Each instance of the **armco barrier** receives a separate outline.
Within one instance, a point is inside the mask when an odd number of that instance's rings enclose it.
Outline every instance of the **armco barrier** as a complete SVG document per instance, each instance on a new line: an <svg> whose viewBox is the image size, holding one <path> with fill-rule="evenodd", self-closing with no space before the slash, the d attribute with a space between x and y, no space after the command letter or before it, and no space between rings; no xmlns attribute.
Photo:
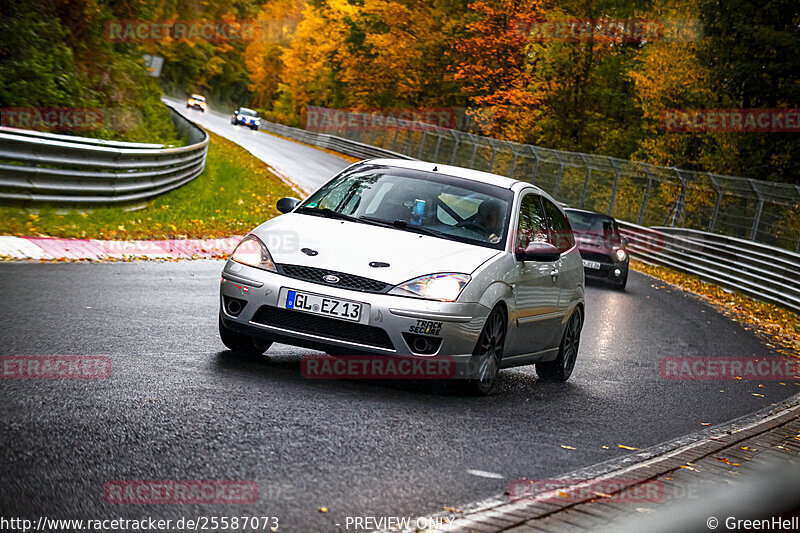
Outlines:
<svg viewBox="0 0 800 533"><path fill-rule="evenodd" d="M604 213L645 226L667 225L724 234L800 252L800 225L796 215L800 199L800 185L773 182L660 166L599 155L557 150L500 140L456 130L421 124L389 127L386 120L377 128L370 112L328 110L337 112L338 119L323 122L312 138L335 137L337 143L349 141L367 148L441 164L449 164L506 176L535 184L562 202L574 206ZM262 130L275 127L262 122ZM352 127L368 123L370 127Z"/></svg>
<svg viewBox="0 0 800 533"><path fill-rule="evenodd" d="M260 129L272 133L286 137L308 144L322 148L328 149L363 159L374 158L396 158L410 160L415 159L409 156L333 135L318 133L270 122L262 119Z"/></svg>
<svg viewBox="0 0 800 533"><path fill-rule="evenodd" d="M171 148L158 144L128 143L0 127L0 200L37 202L42 201L76 203L117 203L147 199L179 187L200 175L204 168L209 139L206 132L183 117L170 107L171 115L179 134L188 140L187 146Z"/></svg>
<svg viewBox="0 0 800 533"><path fill-rule="evenodd" d="M705 280L743 293L760 300L778 304L800 314L800 253L750 240L710 232L678 227L648 227L618 220L621 229L630 241L628 248L632 256L645 263L661 265L698 276ZM574 154L503 142L514 149L514 157L506 174L533 183L547 190L561 201L590 208L585 201L591 174L591 167L582 179L582 191L578 200L564 188L560 178L551 188L541 181L539 171L545 160L545 152L552 155L560 162L563 174L566 156ZM339 136L314 132L273 123L262 120L261 129L316 146L327 148L360 158L385 157L412 159L416 158ZM612 211L623 165L640 167L647 182L646 191L650 189L657 167L633 162L580 154L590 167L592 159L607 161L617 178L606 183L611 194L608 211ZM472 139L472 153L466 166L473 169L478 141L489 144L502 142L452 130L435 131L430 135L438 140L433 154L423 151L425 131L418 155L431 161L442 162L439 158L442 135L461 135ZM527 174L518 175L521 156L516 149L528 149L534 154L536 163L529 166ZM642 220L647 202L646 192L637 217ZM444 163L460 164L462 160L455 159ZM498 170L491 163L487 171ZM408 143L404 143L403 151L408 152ZM670 172L683 173L674 169L666 169ZM456 143L453 154L458 152ZM689 182L684 178L684 187Z"/></svg>
<svg viewBox="0 0 800 533"><path fill-rule="evenodd" d="M666 266L687 273L696 275L702 279L745 294L760 300L777 304L800 313L800 254L750 241L695 230L667 227L649 228L625 222L617 221L623 233L629 240L628 249L633 257L645 263Z"/></svg>

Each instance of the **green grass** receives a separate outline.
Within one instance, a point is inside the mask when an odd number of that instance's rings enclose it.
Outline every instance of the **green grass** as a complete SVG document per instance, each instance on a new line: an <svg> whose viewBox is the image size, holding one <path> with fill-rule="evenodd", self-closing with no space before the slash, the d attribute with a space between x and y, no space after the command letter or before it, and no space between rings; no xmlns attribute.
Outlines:
<svg viewBox="0 0 800 533"><path fill-rule="evenodd" d="M214 238L243 234L262 222L277 215L276 201L285 196L298 196L289 187L267 169L265 164L237 145L212 134L204 172L198 178L178 189L149 201L131 205L106 207L33 204L24 207L12 204L0 205L0 235L41 236L110 239Z"/></svg>

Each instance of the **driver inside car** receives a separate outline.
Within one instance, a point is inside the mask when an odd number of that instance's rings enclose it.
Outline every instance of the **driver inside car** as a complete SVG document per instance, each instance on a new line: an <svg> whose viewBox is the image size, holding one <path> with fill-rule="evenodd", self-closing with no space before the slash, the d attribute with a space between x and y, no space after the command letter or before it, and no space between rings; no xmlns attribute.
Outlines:
<svg viewBox="0 0 800 533"><path fill-rule="evenodd" d="M501 233L500 226L501 217L500 210L500 206L494 200L484 200L479 206L475 218L475 223L482 227L485 232L487 241L495 245L500 239L497 233Z"/></svg>

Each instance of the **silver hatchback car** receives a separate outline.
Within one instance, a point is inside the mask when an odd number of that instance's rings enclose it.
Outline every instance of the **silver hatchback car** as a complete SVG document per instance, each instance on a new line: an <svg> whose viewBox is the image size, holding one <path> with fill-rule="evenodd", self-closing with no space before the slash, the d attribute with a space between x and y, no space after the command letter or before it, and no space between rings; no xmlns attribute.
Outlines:
<svg viewBox="0 0 800 533"><path fill-rule="evenodd" d="M303 201L288 197L277 202L282 215L265 222L243 238L222 271L219 326L222 342L233 351L262 355L273 342L316 348L335 355L358 354L420 358L447 358L458 366L458 375L473 393L488 394L501 368L534 364L541 379L566 381L574 370L584 318L584 270L572 231L562 208L547 194L531 184L488 173L418 161L372 159L351 165Z"/></svg>

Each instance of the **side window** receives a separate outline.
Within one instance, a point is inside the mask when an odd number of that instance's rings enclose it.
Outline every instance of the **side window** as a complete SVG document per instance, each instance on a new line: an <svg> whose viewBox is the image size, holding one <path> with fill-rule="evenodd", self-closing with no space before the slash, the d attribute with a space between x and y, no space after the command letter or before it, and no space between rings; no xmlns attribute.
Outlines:
<svg viewBox="0 0 800 533"><path fill-rule="evenodd" d="M573 247L575 243L573 233L570 225L566 217L556 205L542 197L542 201L550 230L550 242L562 252L566 251Z"/></svg>
<svg viewBox="0 0 800 533"><path fill-rule="evenodd" d="M523 249L533 242L547 242L547 229L545 217L538 194L529 194L524 196L521 202L516 245L516 249Z"/></svg>

